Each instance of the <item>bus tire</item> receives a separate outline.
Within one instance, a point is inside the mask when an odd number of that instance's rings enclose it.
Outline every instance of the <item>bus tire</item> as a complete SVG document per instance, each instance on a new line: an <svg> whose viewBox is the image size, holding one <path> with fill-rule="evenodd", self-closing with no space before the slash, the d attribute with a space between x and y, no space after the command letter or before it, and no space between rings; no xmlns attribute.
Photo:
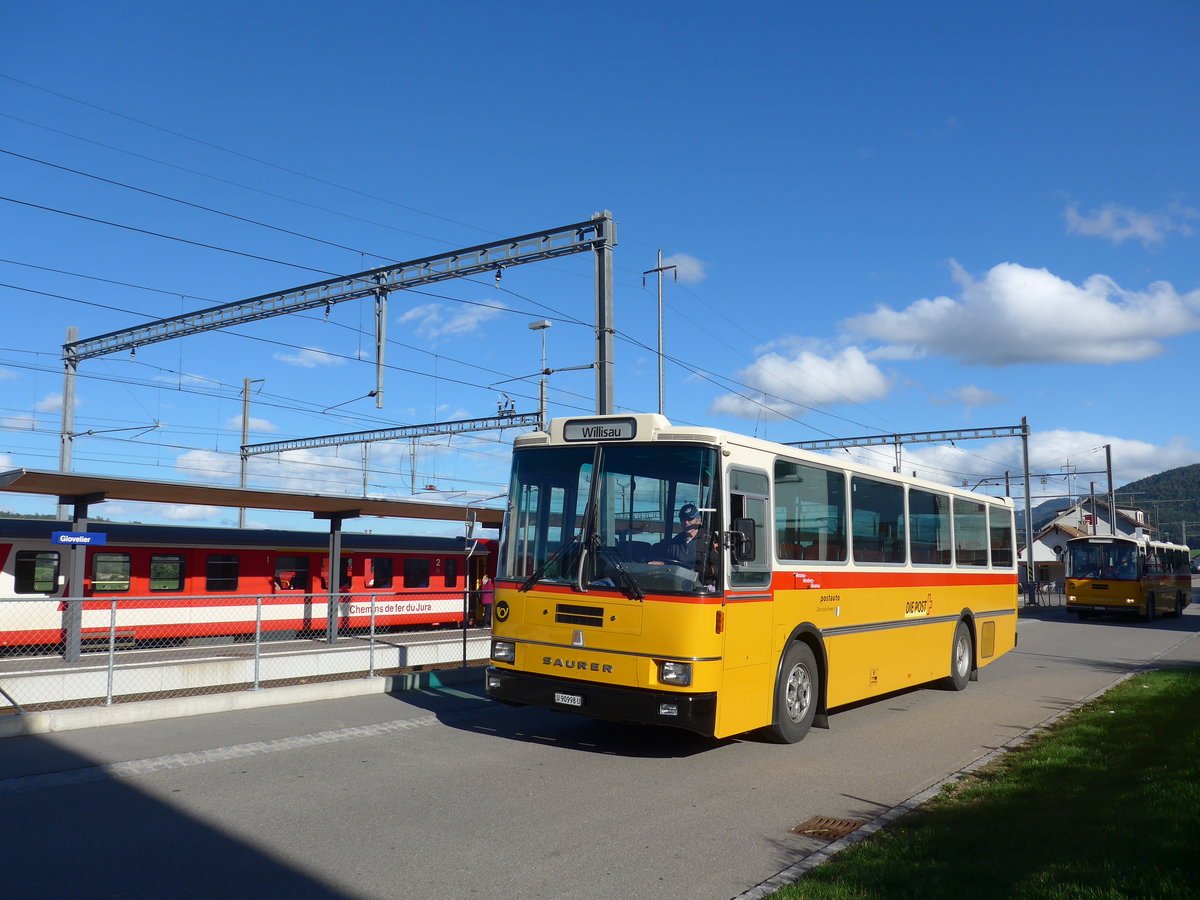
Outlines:
<svg viewBox="0 0 1200 900"><path fill-rule="evenodd" d="M962 691L968 686L973 666L973 648L970 631L965 621L960 620L956 626L952 646L950 660L951 664L950 673L945 682L947 688L956 691Z"/></svg>
<svg viewBox="0 0 1200 900"><path fill-rule="evenodd" d="M802 641L793 641L784 653L777 680L772 724L764 730L764 735L768 741L775 743L796 743L804 738L813 722L819 700L820 674L813 651Z"/></svg>

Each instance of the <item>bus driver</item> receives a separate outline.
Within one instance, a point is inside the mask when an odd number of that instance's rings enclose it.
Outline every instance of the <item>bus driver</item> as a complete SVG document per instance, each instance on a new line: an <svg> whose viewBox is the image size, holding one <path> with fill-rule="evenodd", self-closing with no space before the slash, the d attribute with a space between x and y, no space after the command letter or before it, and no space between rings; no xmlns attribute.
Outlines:
<svg viewBox="0 0 1200 900"><path fill-rule="evenodd" d="M704 535L701 525L701 517L695 504L687 503L680 507L678 516L681 526L680 532L654 545L651 551L650 565L662 565L669 562L689 568L695 568L698 548L702 545Z"/></svg>

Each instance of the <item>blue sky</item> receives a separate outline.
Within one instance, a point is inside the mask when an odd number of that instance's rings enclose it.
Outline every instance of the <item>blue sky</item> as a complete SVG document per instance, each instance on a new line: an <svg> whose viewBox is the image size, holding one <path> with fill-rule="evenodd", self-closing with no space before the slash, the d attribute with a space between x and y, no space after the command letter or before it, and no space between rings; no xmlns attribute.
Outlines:
<svg viewBox="0 0 1200 900"><path fill-rule="evenodd" d="M1110 443L1118 483L1200 460L1193 391L1200 328L1199 7L1193 2L826 4L610 3L598 8L547 3L49 3L0 10L0 283L7 324L0 342L0 467L58 468L62 345L68 325L85 337L369 268L585 220L609 209L618 223L614 309L617 410L657 409L656 282L642 279L661 249L680 277L663 286L667 417L786 440L1015 425L1029 417L1032 466L1039 495L1105 488L1101 469ZM74 449L75 471L236 484L243 379L253 379L252 442L491 415L509 398L521 412L535 408L541 345L527 323L545 318L549 366L582 366L593 359L593 258L583 255L508 269L500 285L485 277L391 295L384 409L374 407L372 308L360 301L142 348L82 364ZM369 447L366 478L372 493L489 497L504 491L511 432ZM253 459L250 483L264 488L362 491L362 451L351 447ZM939 481L970 484L1020 469L1020 443L1013 439L906 448L903 467ZM594 411L594 375L573 370L549 376L550 415ZM107 504L103 514L153 521L235 521L235 511ZM47 512L48 500L8 498L6 508ZM304 524L262 513L262 524ZM868 457L890 469L890 449Z"/></svg>

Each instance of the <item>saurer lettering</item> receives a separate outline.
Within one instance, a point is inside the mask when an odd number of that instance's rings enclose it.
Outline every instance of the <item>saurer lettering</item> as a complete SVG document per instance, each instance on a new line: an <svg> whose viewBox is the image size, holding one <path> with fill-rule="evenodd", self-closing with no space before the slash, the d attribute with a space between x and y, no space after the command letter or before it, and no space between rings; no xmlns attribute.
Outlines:
<svg viewBox="0 0 1200 900"><path fill-rule="evenodd" d="M544 656L541 663L546 666L556 667L604 673L613 673L612 665L586 661L557 658L553 658L549 656Z"/></svg>

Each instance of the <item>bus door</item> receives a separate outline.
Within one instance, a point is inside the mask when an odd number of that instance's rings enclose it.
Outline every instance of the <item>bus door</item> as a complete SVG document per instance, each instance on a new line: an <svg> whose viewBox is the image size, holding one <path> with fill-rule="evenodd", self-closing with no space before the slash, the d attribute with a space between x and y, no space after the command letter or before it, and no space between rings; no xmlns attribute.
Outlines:
<svg viewBox="0 0 1200 900"><path fill-rule="evenodd" d="M725 551L727 577L724 611L724 671L718 730L725 734L726 724L733 726L735 716L750 714L759 722L769 719L772 693L768 686L774 682L775 670L772 647L774 606L771 585L771 549L769 545L769 479L765 472L731 468L728 475L727 526L731 531L739 525L752 529L753 547L738 553L739 539L734 535Z"/></svg>

